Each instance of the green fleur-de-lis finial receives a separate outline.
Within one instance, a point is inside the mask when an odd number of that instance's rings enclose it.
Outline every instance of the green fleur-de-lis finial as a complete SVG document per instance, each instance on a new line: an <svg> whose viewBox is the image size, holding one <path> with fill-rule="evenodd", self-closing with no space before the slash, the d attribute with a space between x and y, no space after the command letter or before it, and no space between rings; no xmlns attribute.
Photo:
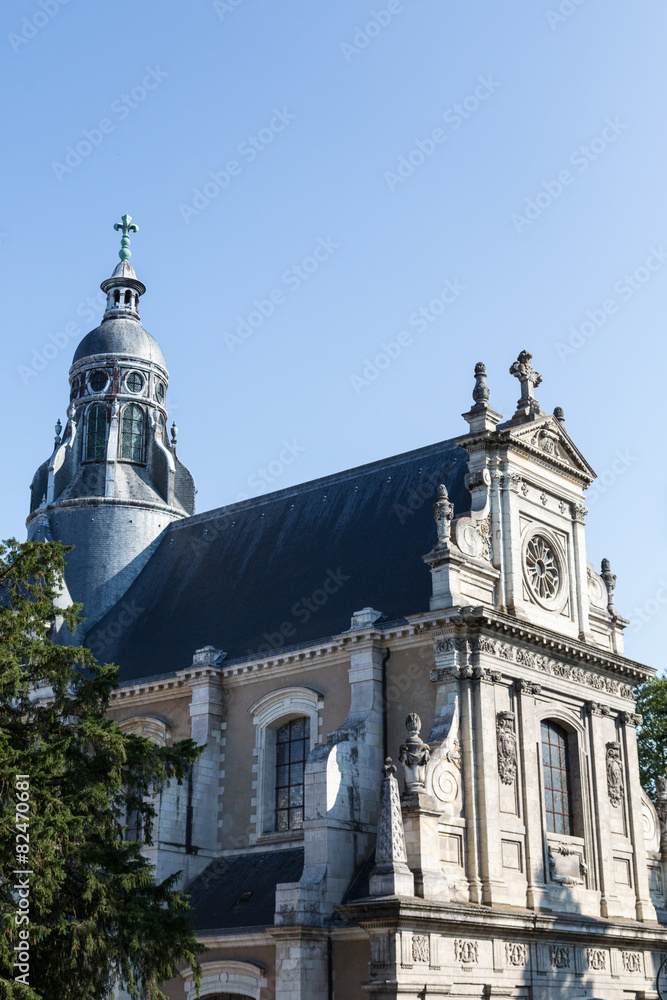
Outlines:
<svg viewBox="0 0 667 1000"><path fill-rule="evenodd" d="M131 221L131 216L126 214L121 217L121 223L115 223L113 228L117 231L122 231L121 248L119 252L119 257L121 261L128 261L131 256L131 252L129 248L130 242L129 237L129 233L134 232L138 232L138 226Z"/></svg>

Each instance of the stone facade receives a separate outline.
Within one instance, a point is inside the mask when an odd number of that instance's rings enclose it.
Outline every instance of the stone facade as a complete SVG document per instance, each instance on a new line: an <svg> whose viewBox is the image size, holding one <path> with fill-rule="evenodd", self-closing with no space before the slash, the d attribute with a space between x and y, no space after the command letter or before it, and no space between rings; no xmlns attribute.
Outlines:
<svg viewBox="0 0 667 1000"><path fill-rule="evenodd" d="M634 690L654 672L623 655L623 619L613 605L614 576L606 558L598 574L586 556L585 492L595 475L565 430L562 410L546 415L534 395L541 379L525 351L509 369L522 385L516 413L506 422L491 406L485 367L477 364L468 433L424 455L443 477L422 472L422 452L275 496L288 513L306 493L317 498L295 524L291 571L302 594L304 561L318 558L297 533L319 518L329 566L324 583L298 602L316 622L305 640L288 622L266 633L268 651L232 652L217 626L234 591L248 589L247 630L274 593L291 585L284 575L264 590L266 574L235 580L215 605L220 576L198 581L208 610L186 662L151 653L161 607L155 604L125 627L129 642L110 653L121 663L139 645L142 657L113 696L112 713L122 727L164 744L189 736L206 748L186 783L163 789L152 856L159 879L178 870L194 901L194 922L207 948L203 996L278 1000L511 997L536 1000L658 998L656 979L667 944L665 874L667 779L660 785L657 809L639 785ZM211 567L218 545L249 551L274 498L193 519L191 482L159 429L165 425L164 399L148 401L144 465L120 460L112 442L114 409L124 405L123 365L130 364L127 341L110 339L103 359L98 350L105 323L78 350L71 378L105 367L111 380L97 394L109 410L109 432L96 466L102 485L91 494L77 492L81 427L88 417L90 374L78 383L67 427L50 461L35 475L30 535L74 541L86 560L115 541L120 550L110 578L98 580L74 562L67 583L105 635L126 605L149 600L156 561L162 578L170 569L168 554L191 522ZM133 323L139 349L130 359L149 387L167 375L161 353L135 317L140 287L125 260L109 285L109 322ZM382 479L381 506L393 505L396 516L379 552L348 543L367 477ZM369 585L366 601L348 605L346 622L329 609L346 595L342 583L369 570L385 587ZM189 969L164 989L173 1000L193 1000L194 989ZM167 591L175 647L188 618ZM404 501L398 473L410 461L421 477ZM321 513L337 488L346 516ZM382 613L369 605L381 593L400 604ZM266 566L278 558L278 541L264 544ZM139 495L133 476L159 497Z"/></svg>

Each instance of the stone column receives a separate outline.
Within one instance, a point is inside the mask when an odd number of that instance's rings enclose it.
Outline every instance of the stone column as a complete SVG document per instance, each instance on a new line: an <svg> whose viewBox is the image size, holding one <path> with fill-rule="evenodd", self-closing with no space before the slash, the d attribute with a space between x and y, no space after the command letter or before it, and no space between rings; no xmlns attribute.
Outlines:
<svg viewBox="0 0 667 1000"><path fill-rule="evenodd" d="M489 905L493 903L496 890L502 890L505 885L502 871L501 847L497 828L500 811L498 785L498 764L496 726L496 711L494 685L501 677L500 672L477 667L478 681L472 691L474 699L474 733L475 787L477 803L477 814L482 902Z"/></svg>
<svg viewBox="0 0 667 1000"><path fill-rule="evenodd" d="M522 817L526 832L525 847L526 853L527 909L538 909L541 901L541 895L545 885L543 836L541 818L542 814L540 760L537 751L534 723L534 700L535 686L528 682L520 681L516 683L518 720L519 751L518 761L521 772L522 802Z"/></svg>
<svg viewBox="0 0 667 1000"><path fill-rule="evenodd" d="M633 850L634 878L636 897L636 918L641 921L653 921L657 920L655 908L650 899L648 880L648 870L643 828L641 792L635 727L641 723L641 716L630 712L622 712L620 716L622 731L621 737L624 750L625 768L625 779L627 799L629 829Z"/></svg>
<svg viewBox="0 0 667 1000"><path fill-rule="evenodd" d="M610 895L615 895L615 884L613 868L613 848L608 810L602 807L607 801L607 778L605 745L606 741L603 729L603 716L610 718L611 710L594 702L587 702L589 715L590 743L592 762L593 794L596 805L594 814L599 856L600 914L605 918L609 916L609 907L608 903Z"/></svg>
<svg viewBox="0 0 667 1000"><path fill-rule="evenodd" d="M579 633L581 641L592 642L589 620L589 607L588 584L585 539L585 517L588 512L583 503L572 504L571 510L572 516L572 536L574 560L574 577L573 584L576 592L575 596Z"/></svg>

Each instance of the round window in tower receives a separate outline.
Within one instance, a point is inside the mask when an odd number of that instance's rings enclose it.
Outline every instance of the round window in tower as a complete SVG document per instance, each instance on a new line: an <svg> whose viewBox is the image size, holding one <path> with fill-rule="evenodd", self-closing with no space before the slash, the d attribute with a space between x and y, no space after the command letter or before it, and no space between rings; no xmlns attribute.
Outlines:
<svg viewBox="0 0 667 1000"><path fill-rule="evenodd" d="M534 534L528 541L525 549L524 564L524 570L530 590L539 603L550 606L558 601L561 596L564 581L561 561L556 550L556 546L551 540L540 534Z"/></svg>
<svg viewBox="0 0 667 1000"><path fill-rule="evenodd" d="M139 372L133 371L125 378L125 384L128 391L137 394L143 389L144 383L144 378Z"/></svg>
<svg viewBox="0 0 667 1000"><path fill-rule="evenodd" d="M165 385L160 381L156 381L155 391L156 399L160 404L163 403L165 396Z"/></svg>
<svg viewBox="0 0 667 1000"><path fill-rule="evenodd" d="M90 389L95 393L100 393L105 389L109 380L107 372L100 370L96 370L91 373L88 381Z"/></svg>

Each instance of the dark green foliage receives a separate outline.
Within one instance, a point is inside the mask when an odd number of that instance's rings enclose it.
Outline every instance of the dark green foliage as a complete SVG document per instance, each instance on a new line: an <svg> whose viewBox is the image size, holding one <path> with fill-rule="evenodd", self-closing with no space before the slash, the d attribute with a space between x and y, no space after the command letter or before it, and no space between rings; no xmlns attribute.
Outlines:
<svg viewBox="0 0 667 1000"><path fill-rule="evenodd" d="M653 800L656 795L655 778L667 775L667 677L655 677L643 684L638 690L636 698L637 712L642 716L643 722L637 733L637 738L641 784Z"/></svg>
<svg viewBox="0 0 667 1000"><path fill-rule="evenodd" d="M153 869L141 853L141 845L123 839L127 809L139 811L148 843L155 811L148 800L169 778L182 779L201 751L189 739L162 750L143 738L123 734L107 716L110 696L117 682L117 667L97 664L90 650L53 641L54 603L59 591L67 549L58 543L18 543L12 540L0 546L0 1000L104 1000L119 983L135 998L158 1000L164 996L157 985L175 976L178 964L189 963L197 970L196 953L202 951L189 927L187 897L174 889L175 875L156 886ZM30 960L29 987L16 983L13 947L18 942L16 882L17 854L16 806L20 797L15 787L17 774L29 775L29 846ZM57 611L73 634L81 620L76 606ZM51 688L50 696L33 700L37 688Z"/></svg>

